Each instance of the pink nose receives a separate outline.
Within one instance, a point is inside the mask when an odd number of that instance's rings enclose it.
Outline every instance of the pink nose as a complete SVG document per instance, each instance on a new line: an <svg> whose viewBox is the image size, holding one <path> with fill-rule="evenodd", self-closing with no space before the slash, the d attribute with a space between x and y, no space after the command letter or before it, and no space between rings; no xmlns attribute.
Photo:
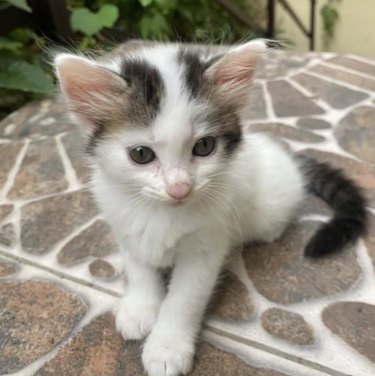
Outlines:
<svg viewBox="0 0 375 376"><path fill-rule="evenodd" d="M191 190L191 184L187 183L177 183L167 187L167 193L173 198L177 200L181 200L188 196Z"/></svg>

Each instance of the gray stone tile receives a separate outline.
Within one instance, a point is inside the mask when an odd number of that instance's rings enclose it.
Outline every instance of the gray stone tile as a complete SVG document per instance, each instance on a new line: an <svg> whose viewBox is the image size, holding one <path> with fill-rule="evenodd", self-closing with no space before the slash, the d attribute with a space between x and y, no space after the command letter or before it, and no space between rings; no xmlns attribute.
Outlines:
<svg viewBox="0 0 375 376"><path fill-rule="evenodd" d="M317 65L309 69L314 72L324 75L328 77L348 83L359 87L360 88L371 91L375 91L375 79L366 78L361 76L327 66L325 65Z"/></svg>
<svg viewBox="0 0 375 376"><path fill-rule="evenodd" d="M361 275L361 270L357 262L357 258L353 248L349 247L340 253L313 260L304 257L304 247L320 225L318 222L309 221L291 227L282 237L273 243L265 244L250 244L244 249L243 256L247 271L258 292L271 301L283 304L291 304L320 298L348 290L352 287Z"/></svg>
<svg viewBox="0 0 375 376"><path fill-rule="evenodd" d="M286 81L282 80L268 81L267 86L271 96L274 110L277 116L281 117L300 116L315 115L324 113L323 109L319 107L309 98L305 96Z"/></svg>
<svg viewBox="0 0 375 376"><path fill-rule="evenodd" d="M65 178L65 173L63 165L58 152L56 143L54 139L43 139L45 140L32 141L29 145L12 188L8 195L9 199L22 199L38 197L39 196L63 191L68 187L68 183Z"/></svg>
<svg viewBox="0 0 375 376"><path fill-rule="evenodd" d="M281 123L257 123L255 124L251 124L248 129L251 133L260 132L265 133L275 138L283 138L295 141L309 143L317 143L325 141L324 137L315 134L306 130L292 127Z"/></svg>
<svg viewBox="0 0 375 376"><path fill-rule="evenodd" d="M44 199L30 203L22 207L21 234L21 240L24 251L34 254L42 254L47 252L60 240L71 233L78 226L82 225L97 214L97 208L89 193L85 191L78 191Z"/></svg>
<svg viewBox="0 0 375 376"><path fill-rule="evenodd" d="M96 220L93 224L69 241L60 251L57 258L59 263L65 265L73 265L82 262L91 256L94 257L104 257L118 250L118 247L114 239L109 226L102 220Z"/></svg>
<svg viewBox="0 0 375 376"><path fill-rule="evenodd" d="M345 87L319 78L303 73L291 77L291 78L309 91L318 98L322 99L330 105L335 108L342 109L355 104L365 99L369 96L362 92L355 90L350 89Z"/></svg>
<svg viewBox="0 0 375 376"><path fill-rule="evenodd" d="M375 107L367 106L362 106L354 108L345 118L344 117L335 128L334 132L338 142L343 149L352 154L365 161L375 164Z"/></svg>
<svg viewBox="0 0 375 376"><path fill-rule="evenodd" d="M346 56L337 56L327 60L329 62L335 64L341 65L347 68L349 68L375 77L375 65L352 59Z"/></svg>

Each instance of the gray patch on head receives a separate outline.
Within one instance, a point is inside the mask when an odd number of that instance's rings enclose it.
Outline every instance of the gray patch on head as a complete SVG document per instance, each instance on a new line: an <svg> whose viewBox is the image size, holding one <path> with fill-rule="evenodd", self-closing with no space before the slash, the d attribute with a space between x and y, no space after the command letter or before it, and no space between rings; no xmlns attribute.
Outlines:
<svg viewBox="0 0 375 376"><path fill-rule="evenodd" d="M233 106L227 104L221 103L216 103L207 113L206 120L213 129L213 134L217 137L223 142L225 154L229 157L239 146L243 138L242 129L239 116L236 110Z"/></svg>
<svg viewBox="0 0 375 376"><path fill-rule="evenodd" d="M120 76L127 82L129 88L128 93L127 105L124 116L125 119L133 124L142 125L148 125L156 116L160 109L161 103L165 90L161 75L157 68L144 61L134 59L128 60L124 59L122 63Z"/></svg>
<svg viewBox="0 0 375 376"><path fill-rule="evenodd" d="M219 98L215 98L215 89L213 84L208 81L204 74L207 69L221 58L223 54L218 54L202 60L199 52L185 48L181 48L178 54L178 63L184 65L184 80L185 88L188 92L191 99L198 99L205 102L207 107L203 115L204 121L208 123L213 135L218 138L223 142L226 156L230 156L237 148L241 142L242 138L242 129L237 110L235 106L225 103Z"/></svg>

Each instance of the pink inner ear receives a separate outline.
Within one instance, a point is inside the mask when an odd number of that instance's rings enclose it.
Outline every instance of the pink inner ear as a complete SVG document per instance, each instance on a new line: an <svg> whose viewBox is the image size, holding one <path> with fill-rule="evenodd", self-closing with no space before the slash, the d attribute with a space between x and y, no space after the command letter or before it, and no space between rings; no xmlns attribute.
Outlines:
<svg viewBox="0 0 375 376"><path fill-rule="evenodd" d="M57 56L56 63L56 70L62 91L72 112L74 113L83 125L91 128L96 126L98 120L110 119L119 108L119 102L124 105L124 94L126 86L126 82L114 73L86 59L74 56L66 55Z"/></svg>
<svg viewBox="0 0 375 376"><path fill-rule="evenodd" d="M240 85L246 85L251 79L253 75L256 63L256 59L254 56L250 56L246 54L238 54L239 56L227 57L231 61L224 62L220 68L220 65L215 73L215 79L219 84Z"/></svg>
<svg viewBox="0 0 375 376"><path fill-rule="evenodd" d="M106 95L110 95L113 88L113 73L109 72L105 68L99 67L87 60L76 57L62 57L60 62L57 65L57 72L61 86L64 92L71 101L85 102L90 94L99 93Z"/></svg>
<svg viewBox="0 0 375 376"><path fill-rule="evenodd" d="M266 46L264 42L260 40L254 40L236 48L227 54L210 68L207 73L210 78L218 85L218 89L225 94L231 94L238 99L247 95L255 70L258 60L265 50Z"/></svg>

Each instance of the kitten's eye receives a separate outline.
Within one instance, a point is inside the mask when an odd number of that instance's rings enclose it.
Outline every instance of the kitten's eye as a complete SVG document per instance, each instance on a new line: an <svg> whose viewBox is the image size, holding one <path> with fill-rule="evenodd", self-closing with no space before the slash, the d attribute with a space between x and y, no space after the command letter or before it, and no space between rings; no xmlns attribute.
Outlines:
<svg viewBox="0 0 375 376"><path fill-rule="evenodd" d="M200 156L202 157L207 156L213 152L214 151L216 142L214 137L208 136L197 141L193 148L193 155Z"/></svg>
<svg viewBox="0 0 375 376"><path fill-rule="evenodd" d="M139 164L146 164L151 162L155 159L155 155L152 149L149 148L144 146L137 146L129 151L129 154L133 161Z"/></svg>

